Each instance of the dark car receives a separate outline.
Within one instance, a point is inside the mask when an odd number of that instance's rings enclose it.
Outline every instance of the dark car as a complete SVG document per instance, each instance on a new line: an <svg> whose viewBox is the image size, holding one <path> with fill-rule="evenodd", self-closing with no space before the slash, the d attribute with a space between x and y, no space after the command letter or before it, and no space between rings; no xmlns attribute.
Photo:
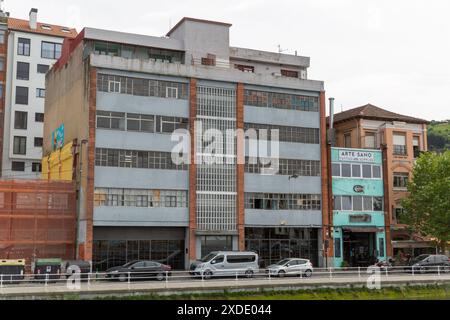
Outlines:
<svg viewBox="0 0 450 320"><path fill-rule="evenodd" d="M170 276L172 268L167 265L152 261L133 261L121 266L111 268L106 271L106 277L112 279L116 279L122 282L130 280L144 280L155 279L159 281L165 280L166 276Z"/></svg>
<svg viewBox="0 0 450 320"><path fill-rule="evenodd" d="M437 255L425 254L417 257L413 259L409 262L409 266L406 268L408 271L412 271L420 273L432 272L436 272L440 271L444 273L450 272L450 260L448 256L442 255Z"/></svg>

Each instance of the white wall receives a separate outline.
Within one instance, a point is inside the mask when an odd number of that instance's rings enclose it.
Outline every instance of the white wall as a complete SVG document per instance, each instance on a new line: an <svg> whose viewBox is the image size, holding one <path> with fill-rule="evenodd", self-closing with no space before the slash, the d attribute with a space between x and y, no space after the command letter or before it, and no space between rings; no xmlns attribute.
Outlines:
<svg viewBox="0 0 450 320"><path fill-rule="evenodd" d="M36 89L39 88L45 89L45 74L41 74L37 73L37 64L43 64L52 66L57 60L41 58L41 45L42 41L61 43L63 42L63 38L31 33L15 31L10 31L8 42L7 72L5 110L3 164L2 178L9 179L13 178L20 179L31 179L39 177L41 173L32 173L32 163L36 162L40 163L42 158L42 147L34 147L34 137L43 137L43 123L35 122L35 113L44 113L44 109L45 99L36 97ZM27 146L26 155L13 155L13 144L14 136L25 136L27 139ZM15 111L23 111L28 112L27 130L18 130L14 129L14 125ZM16 86L29 87L29 93L28 105L15 104ZM25 62L30 64L30 69L29 80L17 80L17 62ZM18 55L18 38L23 38L30 39L31 45L30 56L26 56ZM12 171L12 161L16 161L25 162L25 172L20 172Z"/></svg>

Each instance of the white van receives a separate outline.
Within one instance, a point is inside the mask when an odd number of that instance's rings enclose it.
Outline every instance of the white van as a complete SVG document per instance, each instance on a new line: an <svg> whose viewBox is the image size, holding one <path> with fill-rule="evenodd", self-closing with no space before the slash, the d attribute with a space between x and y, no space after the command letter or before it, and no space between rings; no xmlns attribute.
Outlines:
<svg viewBox="0 0 450 320"><path fill-rule="evenodd" d="M214 276L244 276L248 278L251 278L259 272L258 255L254 252L212 252L201 260L196 262L191 265L190 270L190 275L203 276L206 280Z"/></svg>

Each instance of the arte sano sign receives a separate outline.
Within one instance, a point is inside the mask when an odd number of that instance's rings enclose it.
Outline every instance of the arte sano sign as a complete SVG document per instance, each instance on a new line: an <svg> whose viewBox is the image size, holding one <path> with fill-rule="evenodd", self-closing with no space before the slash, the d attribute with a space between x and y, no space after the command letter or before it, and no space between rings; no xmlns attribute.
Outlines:
<svg viewBox="0 0 450 320"><path fill-rule="evenodd" d="M342 161L349 161L368 162L375 162L375 156L373 152L360 151L340 150L339 153L339 160Z"/></svg>

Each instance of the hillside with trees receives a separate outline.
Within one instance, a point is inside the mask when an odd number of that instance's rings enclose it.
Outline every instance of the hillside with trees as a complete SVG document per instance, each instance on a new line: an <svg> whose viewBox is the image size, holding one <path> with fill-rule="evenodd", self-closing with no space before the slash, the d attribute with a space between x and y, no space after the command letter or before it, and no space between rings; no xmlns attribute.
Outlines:
<svg viewBox="0 0 450 320"><path fill-rule="evenodd" d="M435 151L441 153L447 150L450 150L450 120L445 121L432 121L428 128L428 146L430 151Z"/></svg>

